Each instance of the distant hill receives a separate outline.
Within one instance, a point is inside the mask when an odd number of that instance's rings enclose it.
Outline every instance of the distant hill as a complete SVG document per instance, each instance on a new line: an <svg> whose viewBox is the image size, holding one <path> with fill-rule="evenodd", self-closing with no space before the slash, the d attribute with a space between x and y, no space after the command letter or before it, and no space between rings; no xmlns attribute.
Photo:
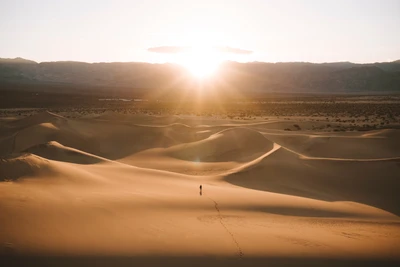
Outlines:
<svg viewBox="0 0 400 267"><path fill-rule="evenodd" d="M352 93L375 92L400 92L400 60L392 62L364 64L357 64L349 62L341 62L317 64L302 62L272 63L254 62L250 63L224 62L221 66L218 74L205 85L215 89L228 90L233 89L240 94L269 92L290 93ZM74 90L83 90L88 87L95 91L97 87L105 88L139 90L151 93L158 90L171 91L184 89L196 85L196 81L190 76L185 68L175 64L157 64L129 62L125 63L90 63L65 61L59 62L44 62L40 63L20 58L13 59L0 59L0 89L12 89L23 84L27 89L31 85L37 90L38 86L52 84L59 88L65 86Z"/></svg>
<svg viewBox="0 0 400 267"><path fill-rule="evenodd" d="M3 63L10 63L8 64L16 63L16 64L20 63L29 64L29 63L33 64L37 64L37 62L25 59L18 57L16 58L0 58L0 64Z"/></svg>

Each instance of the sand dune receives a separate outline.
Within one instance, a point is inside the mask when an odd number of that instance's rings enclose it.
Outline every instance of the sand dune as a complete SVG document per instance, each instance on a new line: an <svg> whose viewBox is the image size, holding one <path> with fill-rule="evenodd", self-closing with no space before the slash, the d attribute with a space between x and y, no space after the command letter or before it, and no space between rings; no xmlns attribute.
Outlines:
<svg viewBox="0 0 400 267"><path fill-rule="evenodd" d="M391 162L346 162L330 161L304 160L296 154L282 148L256 164L250 166L223 178L228 181L235 184L249 188L305 197L330 201L352 201L366 204L387 210L395 214L400 215L400 208L398 204L400 200L397 196L398 176L399 160ZM387 196L384 200L382 196Z"/></svg>
<svg viewBox="0 0 400 267"><path fill-rule="evenodd" d="M0 244L4 245L0 255L42 256L93 257L98 256L167 259L172 257L187 258L184 265L194 258L208 259L207 264L216 266L240 263L263 267L275 257L287 258L376 260L399 260L400 232L399 184L400 168L398 157L399 131L392 130L356 133L316 133L304 131L288 132L267 126L268 122L252 123L236 123L226 120L200 118L121 115L109 113L93 118L69 119L50 113L44 113L21 120L7 122L0 132ZM198 190L201 183L203 187L202 195Z"/></svg>
<svg viewBox="0 0 400 267"><path fill-rule="evenodd" d="M118 161L128 164L143 167L170 171L194 175L216 175L223 174L246 165L270 152L273 148L273 143L257 132L248 128L234 127L212 134L215 129L206 131L201 133L209 137L198 141L185 143L167 148L160 148L150 149L121 159Z"/></svg>
<svg viewBox="0 0 400 267"><path fill-rule="evenodd" d="M51 112L45 111L46 112L39 113L33 116L28 117L18 120L12 121L7 124L10 128L16 129L20 129L25 128L43 123L61 124L67 122L67 118L64 117Z"/></svg>
<svg viewBox="0 0 400 267"><path fill-rule="evenodd" d="M50 175L52 172L51 167L48 161L40 157L27 153L25 154L14 154L7 157L1 159L0 164L0 181L13 181L21 178L32 177L38 176L44 173Z"/></svg>
<svg viewBox="0 0 400 267"><path fill-rule="evenodd" d="M59 161L75 163L80 164L91 164L103 162L107 161L107 159L102 158L98 156L94 155L75 149L64 146L55 141L51 141L44 144L40 144L29 148L24 151L30 153L31 153L39 156L43 158Z"/></svg>
<svg viewBox="0 0 400 267"><path fill-rule="evenodd" d="M268 140L259 133L253 130L245 128L231 128L212 135L205 139L196 142L178 145L167 149L165 153L170 156L184 160L201 162L230 161L247 161L256 158L272 149L273 143Z"/></svg>
<svg viewBox="0 0 400 267"><path fill-rule="evenodd" d="M144 150L157 147L166 147L186 142L198 140L204 137L204 133L196 133L201 132L201 128L192 128L176 124L163 127L152 127L138 126L134 123L130 122L114 120L106 122L93 120L68 120L50 113L41 113L30 117L16 121L9 122L5 131L0 136L0 147L3 153L20 152L34 146L53 141L58 142L66 146L78 149L83 151L112 159L118 159L135 153Z"/></svg>

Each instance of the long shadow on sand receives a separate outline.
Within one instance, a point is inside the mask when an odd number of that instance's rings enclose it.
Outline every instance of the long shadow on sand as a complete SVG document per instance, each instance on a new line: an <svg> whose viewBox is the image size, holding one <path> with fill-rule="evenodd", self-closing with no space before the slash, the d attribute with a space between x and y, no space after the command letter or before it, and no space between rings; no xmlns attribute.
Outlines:
<svg viewBox="0 0 400 267"><path fill-rule="evenodd" d="M67 267L72 266L76 267L83 266L91 266L106 267L111 266L115 267L134 266L189 266L194 267L229 266L229 267L240 266L329 266L398 266L400 260L382 259L355 258L349 259L321 258L300 257L296 258L286 257L253 257L249 258L227 257L217 257L181 256L169 257L156 255L152 256L79 256L63 257L40 255L42 256L0 256L0 262L1 266L54 266Z"/></svg>

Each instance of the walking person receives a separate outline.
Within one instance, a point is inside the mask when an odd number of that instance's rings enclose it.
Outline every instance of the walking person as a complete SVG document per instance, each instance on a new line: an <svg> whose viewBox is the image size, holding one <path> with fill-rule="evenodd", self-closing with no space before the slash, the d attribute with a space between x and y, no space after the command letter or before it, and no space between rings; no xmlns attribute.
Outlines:
<svg viewBox="0 0 400 267"><path fill-rule="evenodd" d="M202 185L200 185L199 189L200 187L200 196L202 196Z"/></svg>

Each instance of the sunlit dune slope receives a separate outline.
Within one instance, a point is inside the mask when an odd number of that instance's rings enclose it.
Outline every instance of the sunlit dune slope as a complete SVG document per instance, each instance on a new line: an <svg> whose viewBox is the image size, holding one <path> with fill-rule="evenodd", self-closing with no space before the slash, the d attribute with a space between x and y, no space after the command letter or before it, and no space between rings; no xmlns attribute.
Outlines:
<svg viewBox="0 0 400 267"><path fill-rule="evenodd" d="M342 246L347 237L341 232L354 232L366 234L361 229L370 229L369 238L376 238L381 231L394 232L396 216L370 206L347 202L330 202L234 187L219 181L218 177L199 180L193 177L145 169L114 163L76 166L70 163L50 161L54 173L32 173L30 179L23 179L16 183L0 183L0 201L2 231L0 241L11 243L18 254L30 253L44 255L91 255L100 253L107 255L199 255L221 256L239 258L242 252L245 257L268 255L297 256L306 254L310 257L321 255L339 257L350 255L361 257L368 254L378 257L395 255L396 238L377 239L380 248L357 240L347 244L345 251L335 249ZM319 246L300 246L292 240L303 240L309 244L319 244ZM204 191L201 197L198 191L199 182L203 183ZM362 222L373 220L374 224ZM376 225L381 219L382 227ZM345 220L337 223L336 219Z"/></svg>

